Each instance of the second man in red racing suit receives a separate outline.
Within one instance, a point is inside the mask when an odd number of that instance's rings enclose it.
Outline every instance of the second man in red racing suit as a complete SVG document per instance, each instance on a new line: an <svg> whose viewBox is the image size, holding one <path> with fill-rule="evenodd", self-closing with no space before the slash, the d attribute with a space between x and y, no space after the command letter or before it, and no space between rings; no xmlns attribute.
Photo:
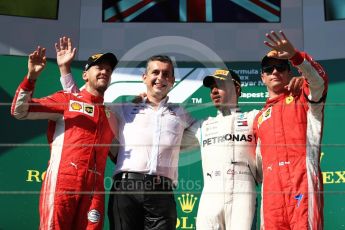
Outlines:
<svg viewBox="0 0 345 230"><path fill-rule="evenodd" d="M111 144L117 129L113 115L103 106L103 97L89 92L88 87L79 93L74 94L61 91L40 99L32 98L36 78L30 78L30 72L24 79L16 91L11 110L12 115L18 119L46 119L50 120L48 131L48 141L50 146L51 154L45 178L42 185L39 208L40 212L40 229L102 229L104 220L104 172L107 158ZM99 54L90 58L84 74L95 64L104 75L103 67L109 69L108 78L117 62L113 54L107 54ZM39 48L29 56L29 66L43 69L45 64L45 49ZM105 82L100 83L94 79L89 81L107 88ZM38 73L32 70L33 75L38 75L41 69ZM98 71L93 69L89 71Z"/></svg>

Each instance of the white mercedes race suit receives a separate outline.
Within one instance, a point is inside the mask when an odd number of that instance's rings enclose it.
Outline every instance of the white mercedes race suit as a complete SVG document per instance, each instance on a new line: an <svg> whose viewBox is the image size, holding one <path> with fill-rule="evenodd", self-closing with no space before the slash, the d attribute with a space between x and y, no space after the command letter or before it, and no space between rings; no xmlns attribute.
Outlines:
<svg viewBox="0 0 345 230"><path fill-rule="evenodd" d="M260 111L255 110L243 113L238 111L234 111L229 115L223 115L219 111L217 117L211 117L201 123L197 133L201 148L204 185L199 205L196 224L197 229L208 229L245 230L251 228L256 207L256 185L257 175L255 155L255 141L253 133L252 126L255 116Z"/></svg>

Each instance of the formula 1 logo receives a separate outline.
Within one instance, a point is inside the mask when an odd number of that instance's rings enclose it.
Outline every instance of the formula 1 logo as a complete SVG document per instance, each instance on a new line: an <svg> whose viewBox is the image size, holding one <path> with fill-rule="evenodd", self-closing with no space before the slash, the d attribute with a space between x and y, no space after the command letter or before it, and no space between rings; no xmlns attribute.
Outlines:
<svg viewBox="0 0 345 230"><path fill-rule="evenodd" d="M144 60L153 55L171 53L172 50L174 54L169 56L173 62L175 67L175 83L169 94L169 102L174 103L182 103L188 98L197 90L202 86L202 80L206 75L210 75L217 69L226 69L226 65L218 55L213 50L201 43L195 40L179 36L160 36L141 42L128 51L121 58L117 67L113 73L111 83L105 94L104 100L108 103L114 102L118 97L125 95L138 95L143 92L146 92L146 88L142 81L142 74L144 73L145 69L137 65L133 67L133 60ZM204 68L179 68L174 57L173 55L183 55L199 62ZM208 63L207 66L212 66L213 68L204 67Z"/></svg>
<svg viewBox="0 0 345 230"><path fill-rule="evenodd" d="M213 50L198 41L184 37L178 36L160 36L149 39L138 44L124 54L119 61L118 66L113 73L111 83L105 93L104 101L111 104L121 96L136 96L143 92L147 92L142 80L142 75L145 70L143 66L139 66L135 64L134 60L145 60L152 55L163 54L168 54L175 66L175 77L176 81L169 94L169 102L174 103L183 103L202 86L202 81L204 77L211 74L218 69L227 69L227 65L223 61ZM178 67L174 54L177 58L181 55L196 61L198 66L203 66L198 68L184 68ZM243 69L238 72L239 75L246 74L240 77L246 84L250 77L257 79L257 76L260 71L256 69L252 70ZM195 102L200 102L199 98L191 98ZM259 85L257 82L249 81L255 85Z"/></svg>
<svg viewBox="0 0 345 230"><path fill-rule="evenodd" d="M111 78L111 82L108 88L105 92L104 101L107 104L119 105L119 104L128 102L125 96L137 96L142 93L147 91L146 86L142 80L142 73L145 71L144 68L136 67L127 68L125 67L117 67L113 73ZM169 97L169 102L179 104L184 103L191 98L193 104L193 99L200 99L198 104L202 104L202 98L193 98L192 95L202 87L202 80L205 76L214 72L217 68L175 68L175 83L168 95ZM180 154L180 166L188 165L200 161L200 154L196 151L190 154ZM203 106L194 106L196 107L189 110L192 111L203 109ZM142 113L139 107L137 111L132 111L132 114Z"/></svg>
<svg viewBox="0 0 345 230"><path fill-rule="evenodd" d="M111 103L120 97L124 95L131 95L136 96L146 91L145 85L142 81L142 74L145 70L142 68L124 68L118 67L113 73L112 77L112 81L105 93L105 102ZM169 102L174 103L182 103L192 96L192 94L198 90L202 85L202 81L204 77L214 72L217 68L175 68L175 77L176 81L173 87L169 93Z"/></svg>

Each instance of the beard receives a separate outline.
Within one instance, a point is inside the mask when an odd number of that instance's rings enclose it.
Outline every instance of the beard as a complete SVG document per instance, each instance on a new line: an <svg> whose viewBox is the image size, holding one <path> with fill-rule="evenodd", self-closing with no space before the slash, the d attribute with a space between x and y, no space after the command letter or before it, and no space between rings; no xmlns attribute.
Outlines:
<svg viewBox="0 0 345 230"><path fill-rule="evenodd" d="M88 87L93 90L97 91L99 94L104 95L105 92L108 87L109 83L109 82L106 84L97 82L93 82L89 81L88 83Z"/></svg>

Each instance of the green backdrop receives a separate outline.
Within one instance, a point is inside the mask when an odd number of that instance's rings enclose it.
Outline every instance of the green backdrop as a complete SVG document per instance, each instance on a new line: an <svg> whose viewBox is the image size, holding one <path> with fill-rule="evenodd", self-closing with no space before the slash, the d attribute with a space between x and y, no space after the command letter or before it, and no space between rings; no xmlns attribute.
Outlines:
<svg viewBox="0 0 345 230"><path fill-rule="evenodd" d="M0 125L1 129L0 142L0 230L15 229L38 229L38 204L42 175L46 169L49 156L49 147L46 140L47 121L18 121L10 116L10 106L15 90L26 73L27 58L14 56L0 56L0 61L2 69L2 74L0 86L0 108L1 113ZM323 172L325 206L324 210L325 220L325 229L345 229L345 198L344 194L345 188L345 157L343 157L345 142L342 130L345 130L345 106L343 93L345 89L345 79L342 74L341 68L345 63L344 59L320 61L325 68L330 78L329 92L325 112L325 123L321 165ZM179 186L175 192L178 214L177 229L195 229L195 220L198 204L203 183L201 173L201 165L199 151L188 152L180 155ZM262 85L258 85L259 79L259 62L233 62L227 63L228 67L238 71L244 84L243 95L240 99L240 104L244 111L254 108L260 108L264 99L261 94L265 89ZM47 66L37 82L35 97L42 97L61 89L59 81L59 75L55 60L48 60ZM183 103L195 118L202 118L210 114L215 114L215 109L204 105L210 102L208 89L201 88L196 91ZM111 176L114 165L108 160L106 171L105 186L108 191L111 184ZM75 62L72 70L80 85L82 84L81 76L82 70L82 62ZM194 68L199 67L197 63L181 63L177 66ZM253 229L259 229L259 210ZM108 223L106 219L105 229L108 229Z"/></svg>

